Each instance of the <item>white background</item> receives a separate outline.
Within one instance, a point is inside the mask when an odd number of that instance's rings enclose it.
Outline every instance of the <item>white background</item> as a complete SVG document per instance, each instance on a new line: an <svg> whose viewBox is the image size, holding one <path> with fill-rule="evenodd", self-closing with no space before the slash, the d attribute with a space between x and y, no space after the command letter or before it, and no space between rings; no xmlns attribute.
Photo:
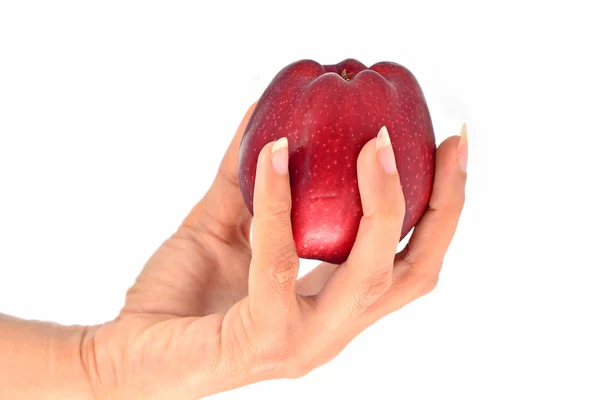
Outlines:
<svg viewBox="0 0 600 400"><path fill-rule="evenodd" d="M210 184L221 157L244 112L282 67L304 57L331 64L353 56L368 65L388 59L406 65L417 77L428 100L438 141L457 133L463 121L468 124L470 143L469 176L466 207L436 290L365 331L337 359L301 379L266 382L215 396L219 399L348 399L526 399L539 398L600 399L599 176L599 75L597 14L589 3L571 1L560 7L546 2L414 2L343 1L249 2L3 1L0 5L0 312L28 318L87 325L112 319L122 305L125 293L152 252L169 235Z"/></svg>

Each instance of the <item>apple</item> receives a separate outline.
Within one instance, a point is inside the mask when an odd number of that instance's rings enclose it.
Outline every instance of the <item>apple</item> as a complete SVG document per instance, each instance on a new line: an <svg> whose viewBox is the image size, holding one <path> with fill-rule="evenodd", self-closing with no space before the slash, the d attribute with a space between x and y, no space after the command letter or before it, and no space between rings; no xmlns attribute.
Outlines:
<svg viewBox="0 0 600 400"><path fill-rule="evenodd" d="M259 152L269 142L285 136L289 142L289 167L292 202L291 220L294 239L299 257L339 264L346 260L355 240L362 212L357 176L357 158L363 146L376 136L381 127L385 125L389 132L406 203L406 212L399 242L415 226L427 207L433 184L436 143L429 110L422 91L414 75L404 67L394 62L380 62L368 67L354 59L347 59L335 65L323 65L311 60L300 60L285 67L275 76L260 98L250 118L242 138L239 155L239 181L244 202L252 214L256 166Z"/></svg>

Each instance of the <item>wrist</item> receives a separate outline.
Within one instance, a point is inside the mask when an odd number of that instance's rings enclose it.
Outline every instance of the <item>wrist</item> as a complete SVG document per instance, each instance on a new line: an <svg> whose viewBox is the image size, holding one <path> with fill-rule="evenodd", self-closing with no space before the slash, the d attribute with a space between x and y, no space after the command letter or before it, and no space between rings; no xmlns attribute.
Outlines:
<svg viewBox="0 0 600 400"><path fill-rule="evenodd" d="M67 327L58 327L57 331L50 341L49 346L49 369L52 382L56 384L53 390L56 390L57 398L68 399L72 399L93 400L95 397L91 388L90 380L82 358L82 345L86 337L93 328L80 326L71 326Z"/></svg>
<svg viewBox="0 0 600 400"><path fill-rule="evenodd" d="M0 398L21 399L39 398L48 399L79 399L84 400L93 399L88 379L82 364L80 354L80 343L86 332L87 328L78 326L61 326L56 324L34 321L25 321L0 315Z"/></svg>

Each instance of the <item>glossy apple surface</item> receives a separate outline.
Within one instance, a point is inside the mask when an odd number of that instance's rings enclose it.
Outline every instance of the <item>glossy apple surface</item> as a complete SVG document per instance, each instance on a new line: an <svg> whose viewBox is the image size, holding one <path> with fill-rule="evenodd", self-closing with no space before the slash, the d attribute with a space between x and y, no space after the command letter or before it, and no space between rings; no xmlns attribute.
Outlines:
<svg viewBox="0 0 600 400"><path fill-rule="evenodd" d="M277 74L259 100L246 128L240 147L239 166L240 187L247 207L252 212L256 166L259 153L266 144L281 137L288 137L290 157L289 166L292 200L292 227L298 255L303 258L338 263L345 261L355 240L362 212L357 180L357 158L363 146L376 135L384 124L388 129L406 201L406 213L400 240L415 226L426 208L432 191L436 143L430 115L422 90L412 73L403 66L390 62L377 63L368 68L357 60L349 59L335 65L323 65L310 60L303 60L290 64Z"/></svg>

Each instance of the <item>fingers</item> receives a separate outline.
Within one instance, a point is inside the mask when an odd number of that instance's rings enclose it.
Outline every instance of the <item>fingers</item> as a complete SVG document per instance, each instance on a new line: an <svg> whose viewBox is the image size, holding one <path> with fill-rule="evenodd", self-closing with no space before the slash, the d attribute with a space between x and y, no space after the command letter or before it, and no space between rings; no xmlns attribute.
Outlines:
<svg viewBox="0 0 600 400"><path fill-rule="evenodd" d="M392 285L377 301L374 305L365 311L356 322L356 327L349 329L349 335L356 334L379 319L428 293L435 288L444 257L456 229L465 198L466 168L468 151L467 145L466 129L464 125L460 136L451 137L442 143L438 148L436 156L436 169L433 190L428 209L416 227L407 247L397 255L394 265L394 277Z"/></svg>
<svg viewBox="0 0 600 400"><path fill-rule="evenodd" d="M182 225L197 229L205 228L203 224L209 222L211 231L222 238L227 239L231 232L237 233L241 227L242 234L248 239L251 216L244 203L240 191L238 179L238 153L241 140L247 124L257 103L253 103L249 108L243 118L223 158L216 176L209 190L200 202L196 205L185 219Z"/></svg>
<svg viewBox="0 0 600 400"><path fill-rule="evenodd" d="M334 356L356 335L378 319L422 295L431 288L430 281L416 278L429 275L436 276L455 229L464 201L464 190L466 179L466 138L451 137L439 146L436 159L436 173L430 207L419 223L406 250L396 257L395 252L401 232L405 206L403 194L386 130L382 129L377 138L364 145L358 159L358 178L363 214L354 246L346 262L338 267L328 264L321 265L313 275L309 275L298 288L314 294L333 270L320 293L310 299L310 315L282 320L276 317L289 313L291 302L296 301L298 310L304 311L304 296L296 297L294 293L298 266L291 230L289 184L285 168L280 169L286 175L277 175L270 143L260 154L255 189L255 221L254 240L256 253L251 266L250 296L251 310L267 311L261 325L261 348L275 348L268 361L272 364L283 356L285 376L299 376ZM264 329L265 322L272 328L272 321L287 322L278 324L279 330Z"/></svg>
<svg viewBox="0 0 600 400"><path fill-rule="evenodd" d="M436 168L433 189L428 208L416 227L406 249L398 256L396 266L409 266L416 270L410 273L416 273L420 276L428 276L436 281L444 258L456 229L463 207L465 199L466 169L468 146L465 126L463 125L460 136L453 136L444 141L438 148L436 155Z"/></svg>
<svg viewBox="0 0 600 400"><path fill-rule="evenodd" d="M389 290L377 300L377 304L370 308L361 316L359 326L367 326L386 315L397 310L434 289L437 283L443 259L455 231L464 201L464 192L466 181L467 144L466 129L464 125L460 136L453 136L444 141L438 148L436 156L436 169L433 190L428 209L419 222L406 248L396 256L393 283Z"/></svg>
<svg viewBox="0 0 600 400"><path fill-rule="evenodd" d="M329 311L324 312L342 320L362 312L367 308L388 289L392 282L394 257L401 233L405 210L405 204L399 177L387 129L383 127L376 138L365 145L358 158L358 181L363 213L355 243L346 263L336 271L319 296L319 303Z"/></svg>
<svg viewBox="0 0 600 400"><path fill-rule="evenodd" d="M405 211L405 202L390 140L386 127L382 127L376 139L369 142L363 149L358 159L358 181L363 213L355 243L348 259L348 265L359 273L370 275L373 271L368 266L374 265L383 266L387 269L391 268L401 232Z"/></svg>
<svg viewBox="0 0 600 400"><path fill-rule="evenodd" d="M253 242L249 281L249 297L251 309L258 310L271 318L276 318L287 312L296 299L295 288L299 262L292 233L291 218L291 199L288 168L288 148L287 139L283 138L276 142L267 144L262 150L259 156L256 175L254 197L254 221L252 231Z"/></svg>

